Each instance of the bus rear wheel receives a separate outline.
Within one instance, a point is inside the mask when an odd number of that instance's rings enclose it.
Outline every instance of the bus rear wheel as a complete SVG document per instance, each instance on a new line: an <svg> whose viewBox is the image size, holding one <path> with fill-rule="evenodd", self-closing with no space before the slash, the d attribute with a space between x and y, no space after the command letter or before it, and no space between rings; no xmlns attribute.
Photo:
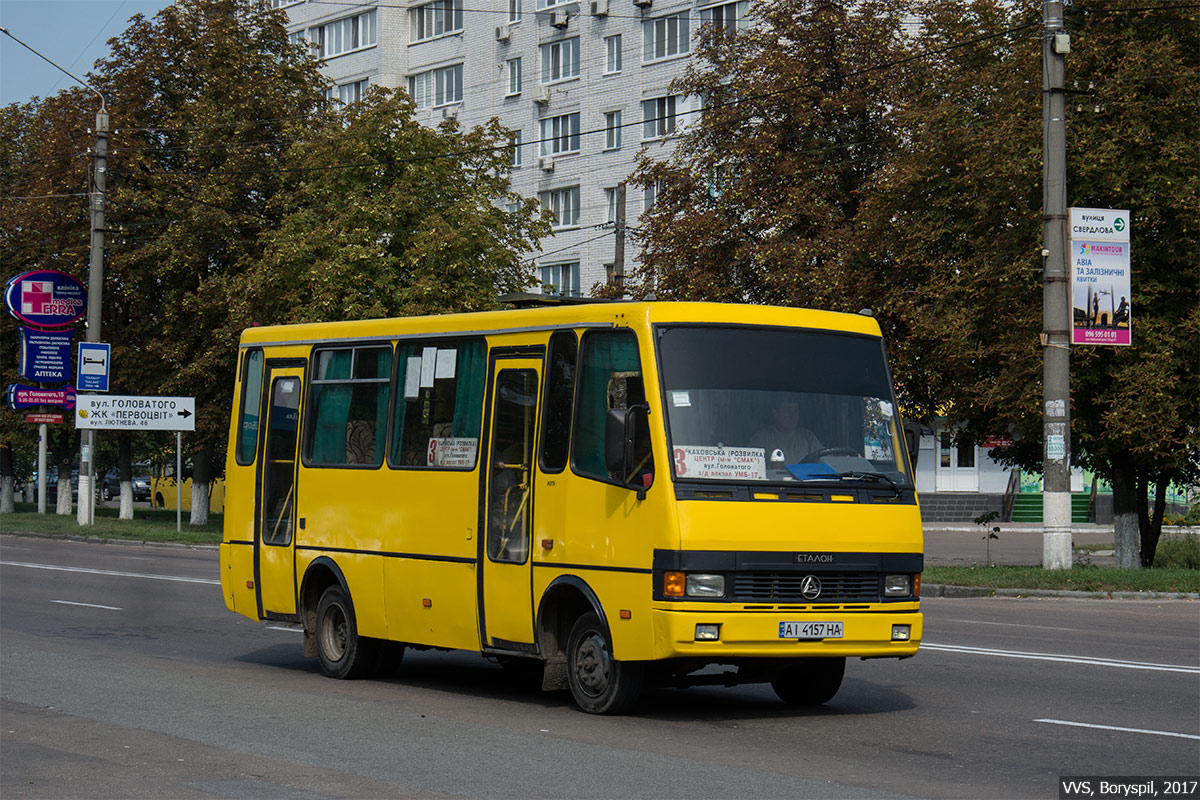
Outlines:
<svg viewBox="0 0 1200 800"><path fill-rule="evenodd" d="M589 713L609 715L621 714L633 707L641 693L644 675L643 665L637 662L619 661L612 657L611 638L596 613L590 612L581 616L573 626L568 640L567 665L568 683L575 701L581 710Z"/></svg>
<svg viewBox="0 0 1200 800"><path fill-rule="evenodd" d="M340 585L330 587L322 594L317 607L315 635L319 660L324 674L338 679L365 677L373 672L378 662L378 642L358 636L353 606Z"/></svg>
<svg viewBox="0 0 1200 800"><path fill-rule="evenodd" d="M815 706L825 704L838 692L844 676L845 668L845 657L818 657L800 659L784 668L771 682L772 687L781 700L790 705L801 706Z"/></svg>

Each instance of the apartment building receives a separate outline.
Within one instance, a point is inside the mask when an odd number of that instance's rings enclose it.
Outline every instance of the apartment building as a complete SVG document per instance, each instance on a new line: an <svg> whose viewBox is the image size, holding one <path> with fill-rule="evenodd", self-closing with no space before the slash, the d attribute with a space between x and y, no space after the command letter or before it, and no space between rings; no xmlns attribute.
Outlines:
<svg viewBox="0 0 1200 800"><path fill-rule="evenodd" d="M294 41L309 41L334 85L330 93L345 103L359 99L369 86L404 87L416 101L420 121L433 126L451 115L467 128L495 117L514 132L513 188L554 211L554 231L530 257L533 281L549 292L583 296L611 277L616 247L617 187L634 170L636 154L644 147L652 157L664 157L698 109L698 99L671 94L670 83L686 66L700 25L708 23L734 30L744 25L749 0L717 3L691 0L447 0L357 4L327 0L271 0L274 6L286 8ZM625 204L626 225L636 228L639 215L653 202L653 192L628 187ZM625 271L637 266L637 243L626 239Z"/></svg>

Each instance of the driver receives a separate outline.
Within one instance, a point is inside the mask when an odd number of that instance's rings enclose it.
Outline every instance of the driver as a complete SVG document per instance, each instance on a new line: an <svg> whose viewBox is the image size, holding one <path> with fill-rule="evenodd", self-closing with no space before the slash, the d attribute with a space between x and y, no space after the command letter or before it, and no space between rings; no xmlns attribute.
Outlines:
<svg viewBox="0 0 1200 800"><path fill-rule="evenodd" d="M824 449L823 445L811 430L800 425L800 406L797 401L786 399L776 404L772 410L770 424L756 432L751 438L750 446L764 448L769 463L794 464L799 463L811 453Z"/></svg>

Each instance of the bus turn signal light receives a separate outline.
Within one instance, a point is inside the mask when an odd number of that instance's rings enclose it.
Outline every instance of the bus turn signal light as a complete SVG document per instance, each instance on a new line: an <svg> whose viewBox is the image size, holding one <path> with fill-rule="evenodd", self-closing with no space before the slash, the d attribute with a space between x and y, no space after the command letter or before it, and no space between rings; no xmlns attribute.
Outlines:
<svg viewBox="0 0 1200 800"><path fill-rule="evenodd" d="M683 572L669 571L664 573L663 595L669 597L683 597L685 593L686 576Z"/></svg>

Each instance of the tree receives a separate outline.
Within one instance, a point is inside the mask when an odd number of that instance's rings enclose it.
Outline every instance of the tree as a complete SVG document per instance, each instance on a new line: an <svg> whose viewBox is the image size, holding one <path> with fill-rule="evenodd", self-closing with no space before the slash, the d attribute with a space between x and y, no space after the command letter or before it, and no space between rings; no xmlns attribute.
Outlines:
<svg viewBox="0 0 1200 800"><path fill-rule="evenodd" d="M240 328L229 312L231 297L238 297L240 271L263 254L262 232L278 225L282 205L275 198L295 181L284 158L295 140L306 133L305 121L324 109L323 81L306 47L289 43L282 13L254 0L179 0L149 21L139 15L122 35L111 42L111 56L99 63L97 81L118 121L110 167L116 178L110 220L125 233L111 247L106 276L105 333L114 339L115 389L137 394L175 394L197 397L196 431L194 435L192 524L203 524L207 517L209 481L221 459L228 427L228 397Z"/></svg>
<svg viewBox="0 0 1200 800"><path fill-rule="evenodd" d="M872 70L870 66L902 60L911 44L902 34L903 0L874 0L864 3L807 1L754 3L752 25L731 37L724 28L703 27L696 59L672 90L703 98L704 112L687 124L672 157L662 162L643 155L634 181L655 189L654 207L642 219L643 258L642 289L667 297L846 307L840 291L846 246L854 236L861 187L887 159L897 140L892 118L905 70Z"/></svg>
<svg viewBox="0 0 1200 800"><path fill-rule="evenodd" d="M11 104L0 111L0 262L4 267L0 282L23 271L42 269L62 271L86 283L90 229L88 210L90 128L94 123L97 98L82 89L71 89L44 100L35 99L25 104ZM4 472L18 464L29 466L29 453L37 451L37 428L24 422L22 413L0 408L0 449L9 451L9 458L0 457L0 510L12 508L14 474ZM18 324L5 313L0 328L0 352L16 354ZM18 382L16 358L0 358L0 388ZM67 491L59 496L59 512L70 514L70 459L66 468Z"/></svg>
<svg viewBox="0 0 1200 800"><path fill-rule="evenodd" d="M412 101L404 93L373 89L366 99L327 119L288 155L298 172L299 184L293 194L279 195L273 212L283 217L279 227L266 233L263 257L243 263L252 284L235 305L244 324L269 321L320 321L479 310L494 307L496 294L526 288L529 268L520 257L550 230L537 203L512 192L508 178L510 132L495 122L464 132L451 119L435 130L416 122Z"/></svg>
<svg viewBox="0 0 1200 800"><path fill-rule="evenodd" d="M1001 434L1015 443L999 453L1011 464L1041 469L1041 6L979 0L878 7L764 3L751 30L730 39L709 34L678 90L706 96L706 110L665 163L644 160L637 177L644 186L662 182L655 206L644 219L645 285L666 296L821 306L841 310L874 307L888 339L900 400L908 416L920 419L945 414L964 442ZM1121 563L1152 562L1166 480L1194 480L1200 458L1200 407L1197 230L1200 171L1197 167L1197 10L1192 6L1140 9L1125 0L1102 3L1085 0L1072 5L1073 54L1068 57L1068 78L1079 75L1068 125L1069 198L1074 205L1133 209L1134 347L1074 350L1073 452L1077 460L1113 482ZM1129 529L1140 530L1140 557L1130 557ZM920 21L909 36L899 34L905 18ZM1151 514L1148 490L1156 485L1159 508Z"/></svg>

